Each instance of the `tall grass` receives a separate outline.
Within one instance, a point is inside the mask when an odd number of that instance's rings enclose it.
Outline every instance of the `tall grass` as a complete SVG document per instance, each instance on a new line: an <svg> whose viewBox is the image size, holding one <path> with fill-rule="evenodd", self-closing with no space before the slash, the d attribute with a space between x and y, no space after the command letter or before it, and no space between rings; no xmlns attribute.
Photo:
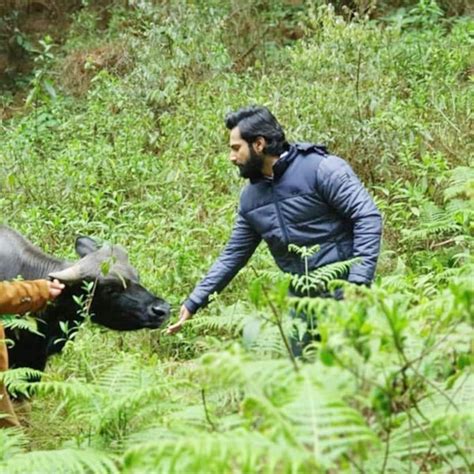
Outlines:
<svg viewBox="0 0 474 474"><path fill-rule="evenodd" d="M34 459L42 469L50 469L137 472L316 472L354 472L467 471L472 381L468 378L472 312L472 209L472 178L467 171L472 155L471 115L472 93L472 19L446 18L433 2L419 2L416 7L382 20L338 16L333 9L311 3L287 6L270 2L181 2L167 3L135 2L131 8L114 7L107 30L97 35L98 16L93 8L79 11L64 47L47 50L55 56L37 62L41 80L30 83L35 99L23 113L0 125L0 207L3 219L49 252L74 259L72 241L78 232L125 244L146 285L178 306L213 261L229 235L242 183L227 159L227 135L222 122L225 112L253 102L269 106L284 125L290 139L325 143L332 152L347 159L369 187L385 217L385 246L379 267L379 280L370 292L349 289L346 303L312 300L288 301L278 276L265 292L278 302L284 320L291 305L298 304L318 315L321 342L314 349L315 359L295 374L269 317L268 301L254 305L257 282L253 271L245 269L225 293L180 334L169 338L158 331L120 334L85 325L61 355L51 361L44 383L38 384L26 436L2 435L4 470L20 470ZM250 263L258 273L272 273L271 258L262 246ZM83 62L86 83L69 80L71 57ZM110 51L123 51L127 68L115 67ZM288 39L288 31L298 32L296 41ZM91 448L80 457L76 449Z"/></svg>

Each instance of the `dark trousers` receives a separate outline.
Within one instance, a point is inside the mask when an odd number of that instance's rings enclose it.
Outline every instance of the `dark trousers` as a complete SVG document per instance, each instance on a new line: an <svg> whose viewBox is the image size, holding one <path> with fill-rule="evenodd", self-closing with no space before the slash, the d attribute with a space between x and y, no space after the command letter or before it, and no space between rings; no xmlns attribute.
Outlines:
<svg viewBox="0 0 474 474"><path fill-rule="evenodd" d="M289 341L292 352L295 357L302 357L304 349L310 344L321 340L320 335L317 330L317 315L308 315L303 311L297 311L293 308L289 314L293 322L289 337ZM310 297L315 298L332 298L338 301L344 299L343 290L339 288L333 292L320 292L311 294ZM302 297L295 291L290 290L290 296Z"/></svg>

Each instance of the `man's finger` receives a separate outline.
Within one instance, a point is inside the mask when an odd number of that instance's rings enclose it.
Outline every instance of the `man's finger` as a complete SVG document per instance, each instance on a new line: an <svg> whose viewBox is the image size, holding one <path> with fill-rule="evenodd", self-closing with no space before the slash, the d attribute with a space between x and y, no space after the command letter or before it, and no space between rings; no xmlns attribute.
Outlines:
<svg viewBox="0 0 474 474"><path fill-rule="evenodd" d="M61 283L59 280L55 279L51 282L51 286L55 287L53 288L63 289L65 286L65 284Z"/></svg>
<svg viewBox="0 0 474 474"><path fill-rule="evenodd" d="M172 325L167 328L167 334L173 334L179 331L181 328L183 324L183 322L179 321L179 322Z"/></svg>
<svg viewBox="0 0 474 474"><path fill-rule="evenodd" d="M48 287L50 298L54 299L59 296L63 289L64 289L65 285L61 283L57 280L53 280L52 282L48 282Z"/></svg>
<svg viewBox="0 0 474 474"><path fill-rule="evenodd" d="M185 318L181 317L176 323L168 327L168 332L172 333L176 332L181 329L181 328L184 324L187 318Z"/></svg>
<svg viewBox="0 0 474 474"><path fill-rule="evenodd" d="M184 305L181 308L179 319L175 324L169 326L167 329L166 333L169 334L173 334L179 331L187 320L191 318L192 318L192 314L188 311Z"/></svg>

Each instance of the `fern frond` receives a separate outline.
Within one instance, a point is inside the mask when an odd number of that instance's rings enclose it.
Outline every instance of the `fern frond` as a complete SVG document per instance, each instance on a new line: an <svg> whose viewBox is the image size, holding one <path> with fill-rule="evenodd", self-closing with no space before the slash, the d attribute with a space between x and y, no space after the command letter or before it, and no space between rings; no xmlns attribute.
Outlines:
<svg viewBox="0 0 474 474"><path fill-rule="evenodd" d="M444 195L446 200L452 199L454 197L459 196L463 196L468 199L472 198L474 191L474 170L472 167L468 167L460 166L452 170L450 174L449 184L445 191Z"/></svg>
<svg viewBox="0 0 474 474"><path fill-rule="evenodd" d="M267 354L273 354L284 355L287 353L283 342L277 328L273 325L268 323L268 315L262 315L254 311L250 313L250 309L239 304L228 308L224 308L223 312L217 316L204 316L193 318L190 323L196 328L201 329L209 329L215 331L226 331L237 337L242 334L244 346L252 351L262 355ZM247 329L256 324L258 325L258 329L255 334L249 335Z"/></svg>
<svg viewBox="0 0 474 474"><path fill-rule="evenodd" d="M474 173L472 169L467 167L458 167L451 171L450 176L449 184L444 193L445 203L444 209L439 208L432 202L425 203L421 212L419 224L416 229L406 229L402 230L402 242L419 241L424 241L435 238L439 239L441 236L453 235L462 241L466 237L468 232L463 231L468 227L469 221L473 218L474 212L472 205L472 199L474 196Z"/></svg>
<svg viewBox="0 0 474 474"><path fill-rule="evenodd" d="M19 454L23 453L26 448L28 444L28 439L25 433L19 429L0 429L0 472L3 463L8 462L8 460Z"/></svg>
<svg viewBox="0 0 474 474"><path fill-rule="evenodd" d="M192 326L198 329L209 329L215 331L226 331L235 335L239 333L251 316L248 309L243 307L240 303L232 306L223 308L222 312L217 316L198 316L192 319L190 322Z"/></svg>
<svg viewBox="0 0 474 474"><path fill-rule="evenodd" d="M301 293L316 291L320 291L326 289L329 283L334 280L349 272L350 268L355 264L359 263L361 259L357 257L345 261L335 262L324 266L310 272L306 275L293 275L291 281L293 288L297 291Z"/></svg>
<svg viewBox="0 0 474 474"><path fill-rule="evenodd" d="M214 367L206 366L206 374L240 359L239 386L244 393L240 411L244 417L230 416L216 419L213 427L206 420L203 406L198 404L191 405L166 417L168 429L157 427L129 436L126 441L129 446L124 457L125 472L144 471L210 473L238 471L243 472L314 472L333 465L344 454L357 445L374 442L375 437L359 413L342 402L333 391L318 385L313 366L304 370L301 376L296 375L287 362L275 361L268 363L245 361L234 355L222 353L221 357L213 359ZM216 376L206 383L223 384ZM290 367L290 373L285 375L286 367L282 372L283 366ZM231 366L228 371L236 372Z"/></svg>
<svg viewBox="0 0 474 474"><path fill-rule="evenodd" d="M101 388L106 390L109 392L117 394L123 392L128 392L140 389L143 385L143 379L144 374L142 371L138 370L136 365L129 362L117 364L111 367L98 377L97 385Z"/></svg>
<svg viewBox="0 0 474 474"><path fill-rule="evenodd" d="M88 449L73 449L68 448L64 449L47 451L39 451L17 454L3 462L0 466L1 471L10 474L23 474L27 472L33 474L83 473L106 474L113 474L119 472L115 460L111 455L99 451Z"/></svg>
<svg viewBox="0 0 474 474"><path fill-rule="evenodd" d="M281 336L278 330L275 326L271 326L267 324L263 326L258 335L252 342L249 349L259 355L271 355L286 356L287 352Z"/></svg>
<svg viewBox="0 0 474 474"><path fill-rule="evenodd" d="M452 222L452 216L448 219L441 221L434 222L429 224L421 225L418 229L414 230L405 230L407 229L402 230L403 237L401 242L415 241L413 240L422 241L427 240L433 236L437 237L458 232L462 229L459 224L455 222Z"/></svg>
<svg viewBox="0 0 474 474"><path fill-rule="evenodd" d="M125 468L124 472L161 472L165 473L178 472L217 474L224 472L275 472L276 467L284 472L307 472L314 471L316 467L309 452L296 449L290 445L276 441L272 441L258 432L241 429L232 430L224 433L195 431L188 431L184 436L169 430L156 429L141 435L139 444L128 449L124 457L123 464ZM149 442L144 442L147 437Z"/></svg>
<svg viewBox="0 0 474 474"><path fill-rule="evenodd" d="M0 381L4 383L10 393L17 395L29 396L33 390L33 388L36 383L31 384L31 380L40 380L43 374L43 372L34 369L21 367L23 368L10 369L4 372L0 372Z"/></svg>
<svg viewBox="0 0 474 474"><path fill-rule="evenodd" d="M0 320L1 324L6 328L14 330L25 330L40 336L43 337L45 336L37 330L37 323L35 319L26 317L21 317L13 315L1 315Z"/></svg>
<svg viewBox="0 0 474 474"><path fill-rule="evenodd" d="M464 215L471 218L474 213L474 209L472 205L472 201L470 201L459 199L451 199L446 205L446 210L448 214L454 215L455 218L457 213Z"/></svg>
<svg viewBox="0 0 474 474"><path fill-rule="evenodd" d="M470 450L472 437L474 433L474 416L472 412L472 401L474 397L474 378L471 374L460 377L452 389L444 390L441 386L439 391L433 391L423 400L417 404L417 408L400 414L395 422L399 426L393 430L390 439L390 455L387 461L387 468L391 470L404 461L415 456L423 457L429 455L439 458L448 469L452 469L451 460L455 457L460 457L464 470L468 471L474 460L473 454ZM381 466L384 454L374 452L370 462L370 466Z"/></svg>
<svg viewBox="0 0 474 474"><path fill-rule="evenodd" d="M4 372L0 372L0 381L6 384L7 387L13 386L15 383L29 380L30 379L39 379L43 376L43 372L38 370L27 367L22 367L18 368L14 368Z"/></svg>
<svg viewBox="0 0 474 474"><path fill-rule="evenodd" d="M343 452L347 452L353 446L360 443L373 443L376 439L375 435L368 427L360 413L346 405L335 393L328 392L314 384L316 380L307 368L303 373L304 378L297 393L296 397L282 408L282 412L289 420L298 442L306 446L310 446L316 460L329 467Z"/></svg>
<svg viewBox="0 0 474 474"><path fill-rule="evenodd" d="M31 390L42 395L49 395L51 394L62 399L77 400L86 401L100 395L100 390L96 385L79 381L42 381L40 382L30 384Z"/></svg>
<svg viewBox="0 0 474 474"><path fill-rule="evenodd" d="M276 359L266 360L254 360L250 354L239 352L235 354L227 351L223 352L208 353L202 356L200 360L201 363L199 371L201 380L212 387L218 388L249 387L252 389L264 390L268 393L273 393L277 391L285 390L289 387L294 386L296 376L290 364L285 360Z"/></svg>
<svg viewBox="0 0 474 474"><path fill-rule="evenodd" d="M258 278L259 278L265 281L270 282L281 280L282 276L281 272L270 269L259 269L258 274Z"/></svg>

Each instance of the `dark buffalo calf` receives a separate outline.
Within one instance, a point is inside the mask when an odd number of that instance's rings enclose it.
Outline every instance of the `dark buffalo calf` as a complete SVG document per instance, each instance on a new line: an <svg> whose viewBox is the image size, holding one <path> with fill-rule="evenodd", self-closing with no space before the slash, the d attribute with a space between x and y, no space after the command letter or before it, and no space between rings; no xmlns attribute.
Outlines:
<svg viewBox="0 0 474 474"><path fill-rule="evenodd" d="M44 369L48 356L61 351L65 343L65 335L60 325L67 322L69 329L73 332L81 323L83 319L79 314L80 307L75 300L78 296L84 300L88 297L84 286L84 282L95 282L89 311L92 315L92 321L115 330L126 331L147 328L151 329L158 328L168 319L170 312L169 304L140 285L137 271L130 265L126 251L118 245L105 245L101 247L90 237L79 237L76 241L76 250L81 259L76 262L69 262L46 255L19 234L6 226L0 226L0 280L10 280L20 275L25 279L56 278L67 285L62 294L39 315L38 330L43 336L24 331L7 331L7 336L16 343L9 349L10 367L28 367L40 370Z"/></svg>

